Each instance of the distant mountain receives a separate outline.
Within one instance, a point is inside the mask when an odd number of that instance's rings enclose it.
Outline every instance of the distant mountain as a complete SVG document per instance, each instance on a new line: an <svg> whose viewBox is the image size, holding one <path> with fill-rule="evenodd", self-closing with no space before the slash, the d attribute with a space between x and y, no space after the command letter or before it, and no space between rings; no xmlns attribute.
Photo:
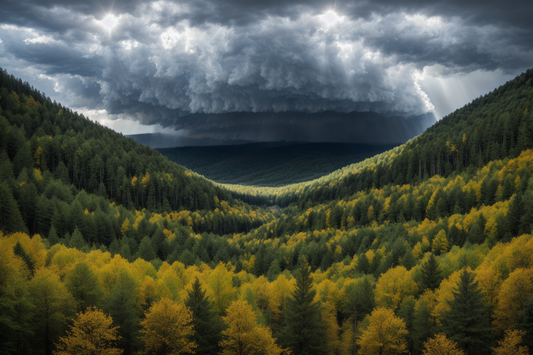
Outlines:
<svg viewBox="0 0 533 355"><path fill-rule="evenodd" d="M330 173L347 165L358 162L377 154L381 153L394 147L394 145L374 145L339 143L307 143L285 142L273 142L271 143L258 143L228 146L163 148L157 150L171 160L211 179L218 182L225 183L261 186L280 186L314 179Z"/></svg>
<svg viewBox="0 0 533 355"><path fill-rule="evenodd" d="M191 146L210 146L233 145L238 145L252 143L251 141L241 140L222 140L210 138L198 139L176 135L161 133L147 133L141 134L127 135L127 137L132 138L139 143L155 149L160 148L167 148Z"/></svg>

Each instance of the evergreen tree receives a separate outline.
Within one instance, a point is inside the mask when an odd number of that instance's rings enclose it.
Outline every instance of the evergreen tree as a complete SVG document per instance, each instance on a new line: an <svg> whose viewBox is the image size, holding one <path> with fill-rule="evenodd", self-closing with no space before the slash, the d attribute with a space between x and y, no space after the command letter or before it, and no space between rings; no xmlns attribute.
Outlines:
<svg viewBox="0 0 533 355"><path fill-rule="evenodd" d="M507 229L510 234L508 239L517 236L519 231L521 219L524 211L523 210L522 196L515 194L511 198L507 215Z"/></svg>
<svg viewBox="0 0 533 355"><path fill-rule="evenodd" d="M361 273L362 274L368 274L370 270L370 265L369 261L367 257L364 253L361 253L357 262L357 271Z"/></svg>
<svg viewBox="0 0 533 355"><path fill-rule="evenodd" d="M15 232L25 232L26 228L19 210L17 203L13 197L11 190L6 182L0 182L0 230L8 233Z"/></svg>
<svg viewBox="0 0 533 355"><path fill-rule="evenodd" d="M526 334L523 338L523 345L528 346L530 350L533 350L533 297L526 302L523 312L520 312L519 317L518 328L526 332Z"/></svg>
<svg viewBox="0 0 533 355"><path fill-rule="evenodd" d="M220 352L220 348L219 344L222 339L221 333L224 327L222 322L215 310L213 304L206 295L206 292L201 289L201 285L197 277L193 285L192 290L188 291L188 296L184 304L192 311L194 332L191 340L195 341L198 346L195 350L195 353L200 355L205 354L211 354Z"/></svg>
<svg viewBox="0 0 533 355"><path fill-rule="evenodd" d="M59 238L56 231L55 227L52 225L49 232L48 239L50 246L52 246L58 243L59 243Z"/></svg>
<svg viewBox="0 0 533 355"><path fill-rule="evenodd" d="M121 338L118 343L119 347L124 349L124 355L134 354L139 349L139 339L140 321L137 312L137 305L134 297L135 285L135 281L131 275L125 270L121 270L117 284L112 291L108 299L106 307L106 313L112 315L113 323L119 326L119 331Z"/></svg>
<svg viewBox="0 0 533 355"><path fill-rule="evenodd" d="M86 247L86 243L80 231L76 228L69 242L69 246L76 249L81 250L85 245Z"/></svg>
<svg viewBox="0 0 533 355"><path fill-rule="evenodd" d="M437 262L435 257L432 253L428 260L422 264L421 277L421 291L428 289L433 290L438 288L443 278L442 277L438 262Z"/></svg>
<svg viewBox="0 0 533 355"><path fill-rule="evenodd" d="M482 354L486 354L490 345L492 330L490 327L490 321L485 302L483 293L474 279L474 274L464 270L461 274L456 290L453 291L454 299L448 302L451 310L442 316L442 328L448 338L458 343L460 347L467 351L470 355Z"/></svg>
<svg viewBox="0 0 533 355"><path fill-rule="evenodd" d="M79 262L67 276L65 284L68 289L76 301L77 312L85 311L87 307L95 306L99 307L104 295L97 277L86 262Z"/></svg>
<svg viewBox="0 0 533 355"><path fill-rule="evenodd" d="M141 258L145 260L146 261L150 261L156 258L157 258L157 256L152 245L151 240L148 236L145 236L142 240L139 246L136 256L136 258Z"/></svg>
<svg viewBox="0 0 533 355"><path fill-rule="evenodd" d="M290 348L294 354L311 355L326 354L325 346L326 342L323 325L321 323L321 315L320 305L314 301L316 292L313 288L313 280L311 276L311 270L307 262L303 262L297 271L295 276L296 284L295 289L288 301L285 317L286 325L280 336L280 342L286 347Z"/></svg>

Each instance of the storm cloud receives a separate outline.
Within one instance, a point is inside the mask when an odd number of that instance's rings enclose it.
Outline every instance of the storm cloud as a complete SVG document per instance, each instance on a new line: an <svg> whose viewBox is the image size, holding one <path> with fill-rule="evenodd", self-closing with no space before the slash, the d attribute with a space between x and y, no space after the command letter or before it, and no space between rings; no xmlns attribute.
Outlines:
<svg viewBox="0 0 533 355"><path fill-rule="evenodd" d="M35 79L47 94L75 108L86 110L105 110L109 118L133 119L143 124L172 128L199 137L210 135L219 139L248 139L251 131L264 127L265 117L278 129L286 129L291 117L298 130L315 128L323 133L326 122L336 122L331 113L348 115L344 126L333 124L343 136L350 125L350 117L361 117L354 112L371 112L398 119L423 115L434 110L434 105L421 84L425 76L452 77L480 71L515 75L533 63L531 6L523 1L423 1L419 0L339 1L333 2L301 1L187 0L178 2L164 1L114 1L110 6L94 1L9 1L4 1L0 15L0 65L15 75L22 73L25 80ZM273 134L263 139L275 139Z"/></svg>

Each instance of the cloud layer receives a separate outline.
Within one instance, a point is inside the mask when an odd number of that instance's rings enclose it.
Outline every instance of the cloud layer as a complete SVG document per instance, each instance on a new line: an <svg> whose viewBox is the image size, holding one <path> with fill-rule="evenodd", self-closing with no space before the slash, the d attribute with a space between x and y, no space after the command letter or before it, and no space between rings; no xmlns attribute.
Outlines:
<svg viewBox="0 0 533 355"><path fill-rule="evenodd" d="M338 1L330 6L323 2L303 1L186 0L177 2L165 1L114 1L111 8L94 1L10 1L4 1L0 17L0 64L14 74L27 68L25 79L39 78L48 94L71 106L91 110L105 110L112 117L130 117L144 124L153 124L198 132L206 126L223 128L222 119L214 118L217 114L258 113L373 112L402 117L425 114L435 108L418 83L429 67L434 75L450 76L477 71L498 71L515 74L533 63L533 27L527 3L520 1L424 1L420 0Z"/></svg>

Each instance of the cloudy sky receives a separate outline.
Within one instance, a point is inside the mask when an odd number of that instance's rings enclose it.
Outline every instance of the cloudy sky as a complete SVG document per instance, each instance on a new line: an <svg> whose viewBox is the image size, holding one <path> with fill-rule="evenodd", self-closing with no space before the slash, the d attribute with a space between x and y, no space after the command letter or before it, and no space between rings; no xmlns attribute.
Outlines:
<svg viewBox="0 0 533 355"><path fill-rule="evenodd" d="M533 64L533 27L531 2L523 0L439 0L316 1L300 0L191 0L169 1L130 0L100 1L82 0L3 0L0 15L0 67L30 83L54 99L125 134L148 132L176 132L180 135L199 138L269 140L281 138L272 127L292 125L295 132L311 127L320 130L339 115L360 117L360 113L372 112L397 119L434 113L438 119L519 74ZM268 136L261 132L266 120L270 128ZM311 140L320 141L320 132L314 132ZM335 129L346 135L340 123Z"/></svg>

